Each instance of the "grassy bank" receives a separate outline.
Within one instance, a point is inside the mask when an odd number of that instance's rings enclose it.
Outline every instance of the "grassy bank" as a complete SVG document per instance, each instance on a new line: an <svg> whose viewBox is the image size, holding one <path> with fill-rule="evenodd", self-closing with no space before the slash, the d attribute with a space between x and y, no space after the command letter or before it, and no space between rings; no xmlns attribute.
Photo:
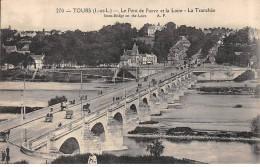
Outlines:
<svg viewBox="0 0 260 167"><path fill-rule="evenodd" d="M255 89L257 88L251 87L206 87L204 86L200 88L197 88L197 90L203 93L212 94L231 95L250 95L255 94Z"/></svg>
<svg viewBox="0 0 260 167"><path fill-rule="evenodd" d="M21 107L7 106L0 106L0 114L20 114L21 112ZM36 110L38 110L44 107L26 107L26 113L28 113L32 112Z"/></svg>
<svg viewBox="0 0 260 167"><path fill-rule="evenodd" d="M104 154L100 155L96 155L98 164L194 164L199 162L197 162L192 160L182 159L177 159L173 157L167 156L163 156L156 158L152 156L129 156L127 155L117 156L110 154ZM67 156L62 156L53 161L52 164L86 164L88 163L88 159L90 155L91 154L81 154L83 155Z"/></svg>

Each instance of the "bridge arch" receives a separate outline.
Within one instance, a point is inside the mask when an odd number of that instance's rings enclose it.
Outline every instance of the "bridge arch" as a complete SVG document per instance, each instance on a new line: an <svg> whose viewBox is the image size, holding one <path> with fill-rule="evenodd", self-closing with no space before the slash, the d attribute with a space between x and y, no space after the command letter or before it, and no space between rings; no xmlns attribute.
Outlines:
<svg viewBox="0 0 260 167"><path fill-rule="evenodd" d="M155 97L157 97L156 93L151 94Z"/></svg>
<svg viewBox="0 0 260 167"><path fill-rule="evenodd" d="M114 115L114 119L121 123L123 123L123 118L121 113L119 112L118 112Z"/></svg>
<svg viewBox="0 0 260 167"><path fill-rule="evenodd" d="M161 92L164 92L164 89L161 89Z"/></svg>
<svg viewBox="0 0 260 167"><path fill-rule="evenodd" d="M64 154L71 154L76 153L74 152L80 153L80 148L79 143L76 138L72 137L69 138L63 143L59 149L59 151L63 153Z"/></svg>
<svg viewBox="0 0 260 167"><path fill-rule="evenodd" d="M130 107L131 110L137 113L137 109L135 104L132 104Z"/></svg>
<svg viewBox="0 0 260 167"><path fill-rule="evenodd" d="M94 136L99 136L103 133L105 133L105 129L102 123L100 122L96 123L91 129L91 133L92 132Z"/></svg>
<svg viewBox="0 0 260 167"><path fill-rule="evenodd" d="M147 98L143 98L143 103L147 104L148 106L148 102Z"/></svg>

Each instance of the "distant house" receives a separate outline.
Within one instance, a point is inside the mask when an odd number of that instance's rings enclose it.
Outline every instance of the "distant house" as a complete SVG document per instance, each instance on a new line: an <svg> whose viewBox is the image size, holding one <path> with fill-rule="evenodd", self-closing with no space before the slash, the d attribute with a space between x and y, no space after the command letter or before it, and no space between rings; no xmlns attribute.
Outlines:
<svg viewBox="0 0 260 167"><path fill-rule="evenodd" d="M36 32L34 31L19 31L14 35L16 36L20 35L20 37L27 37L25 36L32 38L35 36L36 36Z"/></svg>
<svg viewBox="0 0 260 167"><path fill-rule="evenodd" d="M157 56L153 54L139 54L138 47L135 42L132 50L130 50L124 51L123 55L120 58L120 66L127 67L136 67L142 65L148 65L157 64Z"/></svg>
<svg viewBox="0 0 260 167"><path fill-rule="evenodd" d="M149 26L148 29L148 36L154 37L155 35L155 33L157 30L160 31L165 28L165 26L161 26L159 22L157 26L155 25Z"/></svg>
<svg viewBox="0 0 260 167"><path fill-rule="evenodd" d="M252 56L249 60L249 66L252 67L257 61L257 56L256 55Z"/></svg>
<svg viewBox="0 0 260 167"><path fill-rule="evenodd" d="M30 44L27 44L25 45L19 50L17 52L22 54L26 54L26 53L30 54L29 45Z"/></svg>
<svg viewBox="0 0 260 167"><path fill-rule="evenodd" d="M3 44L3 49L5 49L6 53L8 53L17 52L17 48L16 45L12 46L4 46Z"/></svg>
<svg viewBox="0 0 260 167"><path fill-rule="evenodd" d="M169 63L176 66L183 65L184 65L185 61L184 60L187 56L186 57L186 52L190 46L191 45L190 41L187 40L186 37L182 36L180 40L171 48L167 57L168 61L168 63Z"/></svg>
<svg viewBox="0 0 260 167"><path fill-rule="evenodd" d="M31 69L42 69L44 64L43 60L45 56L44 54L40 55L30 55L33 59L34 60L34 64L29 67Z"/></svg>
<svg viewBox="0 0 260 167"><path fill-rule="evenodd" d="M135 66L135 67L140 65L141 58L141 54L140 56L138 49L138 45L137 47L135 42L134 45L132 49L133 50L130 50L124 51L123 55L120 58L120 66Z"/></svg>
<svg viewBox="0 0 260 167"><path fill-rule="evenodd" d="M241 56L243 53L244 52L234 52L236 56Z"/></svg>
<svg viewBox="0 0 260 167"><path fill-rule="evenodd" d="M143 65L150 65L157 64L157 56L152 53L153 54L142 54L142 58L141 63Z"/></svg>
<svg viewBox="0 0 260 167"><path fill-rule="evenodd" d="M8 38L5 40L8 42L14 41L14 38L12 37Z"/></svg>
<svg viewBox="0 0 260 167"><path fill-rule="evenodd" d="M203 32L205 35L210 34L212 31L209 29L204 29Z"/></svg>

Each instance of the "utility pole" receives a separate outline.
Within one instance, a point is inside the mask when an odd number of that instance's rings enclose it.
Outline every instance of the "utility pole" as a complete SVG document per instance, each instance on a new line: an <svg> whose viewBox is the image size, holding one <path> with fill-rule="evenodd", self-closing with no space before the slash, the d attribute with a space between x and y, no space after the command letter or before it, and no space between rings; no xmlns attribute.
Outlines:
<svg viewBox="0 0 260 167"><path fill-rule="evenodd" d="M80 93L81 107L81 117L83 117L83 109L82 100L83 100L82 97L83 99L82 94L83 96L82 87L83 87L82 84L83 80L82 82L83 78L82 80L82 68L81 71L81 86Z"/></svg>
<svg viewBox="0 0 260 167"><path fill-rule="evenodd" d="M25 119L26 110L25 105L25 76L24 74L23 87L24 85L23 90L23 107L24 108L23 111L24 109L23 113L24 111L23 119Z"/></svg>

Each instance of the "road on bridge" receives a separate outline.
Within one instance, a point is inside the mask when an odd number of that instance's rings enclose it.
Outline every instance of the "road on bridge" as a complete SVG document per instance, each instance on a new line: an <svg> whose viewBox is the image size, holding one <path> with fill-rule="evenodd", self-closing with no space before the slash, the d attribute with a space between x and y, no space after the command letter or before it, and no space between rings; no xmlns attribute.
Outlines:
<svg viewBox="0 0 260 167"><path fill-rule="evenodd" d="M74 111L73 115L73 119L65 119L66 111L60 111L60 104L54 105L53 118L53 122L45 122L45 115L50 111L50 107L43 108L43 109L26 114L25 117L23 126L21 126L21 119L15 119L7 121L0 122L0 131L11 129L9 140L10 143L18 147L22 146L21 145L21 134L22 128L24 133L26 136L27 140L35 138L48 133L58 127L59 122L63 125L69 124L72 121L81 118L81 102L78 98L75 105L69 105L68 108ZM116 84L114 89L104 89L103 94L91 97L87 100L83 100L83 105L90 102L90 111L94 112L104 107L106 107L116 102L112 99L117 97L124 98L125 94L128 95L132 94L136 92L138 83L134 81L130 81L132 82L128 82ZM184 72L179 70L180 71L168 71L162 72L149 76L147 82L142 82L143 89L148 88L150 83L152 79L160 80L164 80L170 77L173 72L177 74ZM7 143L0 143L0 151L7 147Z"/></svg>

